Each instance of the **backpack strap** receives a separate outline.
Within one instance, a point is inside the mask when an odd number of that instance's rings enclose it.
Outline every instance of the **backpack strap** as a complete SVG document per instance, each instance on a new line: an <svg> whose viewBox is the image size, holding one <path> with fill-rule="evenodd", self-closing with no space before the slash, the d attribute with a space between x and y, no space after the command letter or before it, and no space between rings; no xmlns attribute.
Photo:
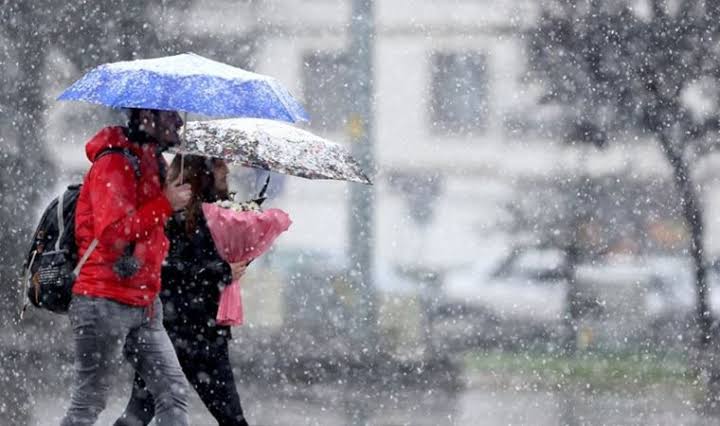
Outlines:
<svg viewBox="0 0 720 426"><path fill-rule="evenodd" d="M55 242L55 251L60 251L60 242L64 235L65 230L64 217L63 213L64 213L64 191L62 191L59 196L57 205L56 209L57 215L57 221L59 229L58 236Z"/></svg>
<svg viewBox="0 0 720 426"><path fill-rule="evenodd" d="M135 176L137 181L141 179L141 174L139 158L128 148L110 147L99 153L95 158L96 161L104 156L116 153L122 154L131 164L134 170ZM72 273L77 276L81 268L87 260L99 242L97 239L93 239L90 245ZM125 255L132 255L136 245L133 240L125 249Z"/></svg>
<svg viewBox="0 0 720 426"><path fill-rule="evenodd" d="M77 277L80 271L80 270L94 250L99 242L97 238L93 239L88 248L76 266L73 271L73 276Z"/></svg>
<svg viewBox="0 0 720 426"><path fill-rule="evenodd" d="M95 157L95 161L104 156L115 153L120 153L130 162L134 170L135 176L138 181L141 177L139 161L138 157L127 148L111 147L104 150ZM55 243L55 251L60 251L60 242L64 234L65 229L64 216L64 192L61 192L58 198L58 201L56 209L58 228L59 228L58 237Z"/></svg>
<svg viewBox="0 0 720 426"><path fill-rule="evenodd" d="M95 161L96 161L104 156L115 153L119 153L123 155L131 164L133 168L137 180L139 180L141 176L140 165L139 159L132 151L127 148L114 147L110 147L102 151L95 157Z"/></svg>

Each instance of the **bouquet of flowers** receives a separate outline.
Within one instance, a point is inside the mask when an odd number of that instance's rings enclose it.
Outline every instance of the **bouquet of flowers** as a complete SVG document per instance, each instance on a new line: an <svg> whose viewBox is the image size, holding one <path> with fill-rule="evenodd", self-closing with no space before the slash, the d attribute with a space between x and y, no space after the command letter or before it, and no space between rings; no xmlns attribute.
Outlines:
<svg viewBox="0 0 720 426"><path fill-rule="evenodd" d="M287 213L279 209L274 209L261 210L261 205L264 197L240 203L234 201L226 200L210 203L203 203L202 208L211 234L219 254L227 263L248 263L267 251L277 237L289 228L291 221ZM243 314L240 285L239 281L235 280L230 284L224 287L221 293L216 321L218 325L241 325L243 321Z"/></svg>

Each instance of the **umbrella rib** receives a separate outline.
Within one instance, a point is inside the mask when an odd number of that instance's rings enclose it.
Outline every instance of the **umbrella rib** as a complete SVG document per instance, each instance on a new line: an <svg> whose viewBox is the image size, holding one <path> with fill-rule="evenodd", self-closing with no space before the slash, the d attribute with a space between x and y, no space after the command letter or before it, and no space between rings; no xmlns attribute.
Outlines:
<svg viewBox="0 0 720 426"><path fill-rule="evenodd" d="M294 113L295 108L290 106L287 101L285 94L279 92L278 88L276 88L277 82L273 80L268 83L271 89L275 94L279 98L283 105L289 113L291 120L296 121L293 116L297 114ZM303 117L299 117L306 121L310 121Z"/></svg>

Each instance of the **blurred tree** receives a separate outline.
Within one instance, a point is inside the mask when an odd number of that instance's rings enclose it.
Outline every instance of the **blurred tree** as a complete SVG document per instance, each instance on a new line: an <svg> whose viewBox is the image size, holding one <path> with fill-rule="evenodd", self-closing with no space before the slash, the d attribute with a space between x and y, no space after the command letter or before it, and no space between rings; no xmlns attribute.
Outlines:
<svg viewBox="0 0 720 426"><path fill-rule="evenodd" d="M49 18L47 12L51 2L42 0L38 1L4 1L0 9L0 35L4 46L0 56L1 71L0 76L0 140L3 146L0 156L0 195L3 201L0 205L0 229L4 230L4 236L0 241L0 275L3 279L0 288L0 325L7 325L9 320L17 316L19 285L17 280L22 253L26 248L25 236L32 225L26 218L34 216L28 212L53 176L53 167L45 149L43 135L45 103L42 88L45 52L47 51L49 30L43 24Z"/></svg>
<svg viewBox="0 0 720 426"><path fill-rule="evenodd" d="M647 232L649 225L683 219L679 207L679 197L673 192L662 192L672 180L641 178L630 170L608 174L593 175L586 172L587 167L581 165L578 172L568 171L564 174L555 174L539 180L535 178L517 183L519 196L506 204L507 220L504 225L514 244L513 256L520 256L525 250L560 250L563 254L563 261L556 273L567 283L564 323L565 327L561 342L564 353L571 354L577 349L582 318L597 317L600 301L596 294L588 293L588 282L581 282L576 275L578 267L595 265L605 255L623 253L641 253L654 256L667 254L668 247L655 240L657 236ZM508 258L498 271L511 263L512 259Z"/></svg>
<svg viewBox="0 0 720 426"><path fill-rule="evenodd" d="M605 249L604 241L590 244L586 235L587 227L597 221L597 200L599 185L587 175L553 177L548 181L532 181L522 186L521 192L523 196L513 200L506 206L510 219L508 231L513 235L515 245L512 254L507 263L528 248L559 250L563 253L563 261L557 273L567 282L567 289L563 322L565 330L560 343L562 351L566 354L573 354L577 347L577 335L579 322L591 309L576 285L576 269L583 262Z"/></svg>
<svg viewBox="0 0 720 426"><path fill-rule="evenodd" d="M18 318L20 297L19 275L23 252L27 247L27 237L33 224L26 218L35 216L30 213L53 174L53 168L42 139L45 105L42 89L44 64L49 38L48 27L43 25L49 17L47 12L51 1L3 1L0 5L0 40L3 46L0 52L0 175L0 228L3 232L0 244L0 361L0 424L27 424L30 420L30 394L17 361L25 358L14 347L15 341L10 324Z"/></svg>
<svg viewBox="0 0 720 426"><path fill-rule="evenodd" d="M603 140L631 140L636 136L647 136L656 140L672 169L675 186L680 195L683 215L691 234L689 253L694 261L697 301L695 318L697 325L697 348L702 354L710 346L713 320L709 304L703 241L703 217L697 188L692 181L693 164L699 157L713 149L715 141L709 136L718 130L720 111L718 102L720 69L717 40L720 36L720 3L696 0L680 0L673 2L650 0L638 2L606 2L598 0L556 0L542 3L539 23L528 35L532 74L544 83L548 95L542 100L565 106L572 127L596 129L605 134Z"/></svg>

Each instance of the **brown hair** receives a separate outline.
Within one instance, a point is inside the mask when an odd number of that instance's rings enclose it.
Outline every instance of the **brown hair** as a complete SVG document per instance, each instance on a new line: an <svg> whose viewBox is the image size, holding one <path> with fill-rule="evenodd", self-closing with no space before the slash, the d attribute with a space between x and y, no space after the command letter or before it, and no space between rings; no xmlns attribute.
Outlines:
<svg viewBox="0 0 720 426"><path fill-rule="evenodd" d="M202 215L202 203L211 203L220 200L229 199L229 195L228 190L218 191L215 184L213 169L224 160L196 155L183 154L184 159L181 160L181 154L177 154L171 163L168 175L168 182L173 182L180 174L182 160L183 178L183 183L188 183L191 187L191 198L185 210L186 214L185 228L188 235L192 234L196 230L198 218Z"/></svg>

